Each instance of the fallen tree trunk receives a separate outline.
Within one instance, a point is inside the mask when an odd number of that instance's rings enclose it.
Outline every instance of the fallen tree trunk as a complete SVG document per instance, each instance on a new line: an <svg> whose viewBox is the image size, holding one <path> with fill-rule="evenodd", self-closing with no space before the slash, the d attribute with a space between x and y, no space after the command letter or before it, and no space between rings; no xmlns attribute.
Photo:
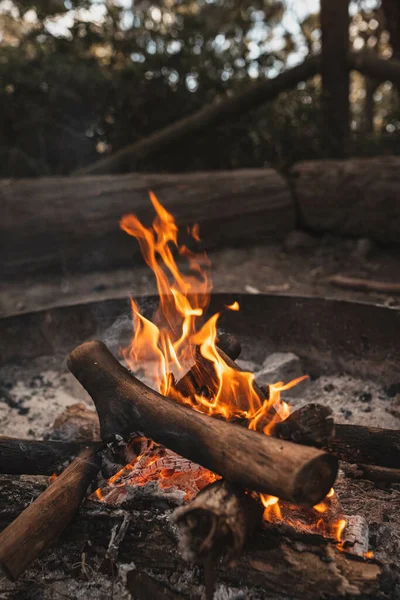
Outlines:
<svg viewBox="0 0 400 600"><path fill-rule="evenodd" d="M338 551L331 542L318 536L302 535L284 528L269 526L252 538L238 562L231 569L225 564L217 566L217 582L241 588L260 588L262 593L302 600L360 596L374 600L385 584L382 578L383 568L375 561L365 561ZM201 573L197 574L184 562L177 549L175 532L165 514L165 502L147 497L140 500L136 498L131 511L132 519L119 548L119 560L121 564L133 563L138 573L154 569L161 581L165 583L177 597L192 598L203 582ZM90 544L86 549L86 559L94 570L93 577L101 576L99 564L109 545L110 533L116 523L123 521L124 513L109 506L87 501L82 507L73 523L60 535L57 545L32 569L30 585L33 591L38 586L38 597L43 597L43 581L46 585L46 573L50 573L50 581L54 576L48 565L57 561L65 571L66 580L71 582L71 565L82 563L82 530ZM5 527L43 490L39 484L2 477L0 501L0 526ZM22 581L13 588L13 597L18 598L18 591L26 593L26 582ZM86 586L84 579L79 585ZM151 596L139 596L146 599Z"/></svg>
<svg viewBox="0 0 400 600"><path fill-rule="evenodd" d="M102 159L76 172L77 175L119 173L134 170L136 161L147 157L151 154L157 153L177 143L187 137L201 132L206 128L214 127L226 121L234 118L276 97L283 91L293 88L299 83L317 74L319 69L320 57L315 55L302 63L282 73L273 79L265 80L248 86L244 91L233 96L217 100L201 109L195 113L176 122L116 152L110 156Z"/></svg>
<svg viewBox="0 0 400 600"><path fill-rule="evenodd" d="M282 238L295 227L295 213L289 187L281 175L271 169L250 169L225 172L151 175L139 174L114 177L56 178L43 178L32 180L4 180L0 187L0 201L3 211L0 223L0 235L3 249L1 279L20 277L37 272L82 272L134 265L143 261L138 243L119 229L119 221L124 214L132 212L148 227L156 216L148 197L148 189L153 190L167 210L171 212L180 227L199 223L202 241L207 249L232 245L262 243L268 240Z"/></svg>
<svg viewBox="0 0 400 600"><path fill-rule="evenodd" d="M347 160L321 160L300 162L291 169L292 190L296 198L302 225L309 230L334 233L338 235L368 237L381 242L398 244L400 228L400 205L398 201L400 185L400 157L383 156L372 158L354 158Z"/></svg>
<svg viewBox="0 0 400 600"><path fill-rule="evenodd" d="M102 342L88 342L75 349L68 358L68 367L93 398L98 412L103 440L111 439L115 434L127 435L138 431L177 453L235 483L249 489L273 495L292 502L311 506L323 499L332 486L336 477L338 465L336 458L316 449L276 439L202 414L165 397L147 387L129 373L111 354Z"/></svg>

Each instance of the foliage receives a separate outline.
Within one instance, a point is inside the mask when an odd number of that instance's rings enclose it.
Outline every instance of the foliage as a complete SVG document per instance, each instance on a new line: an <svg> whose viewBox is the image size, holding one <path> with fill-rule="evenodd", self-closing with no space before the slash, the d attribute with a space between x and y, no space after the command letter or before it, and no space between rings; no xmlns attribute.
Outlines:
<svg viewBox="0 0 400 600"><path fill-rule="evenodd" d="M67 173L96 159L99 155L116 150L196 110L219 95L233 93L254 78L276 75L289 61L319 49L318 19L314 14L302 19L296 35L285 27L285 6L277 0L136 0L132 8L130 0L109 0L99 3L80 0L1 0L0 9L0 176L32 176ZM181 144L165 155L155 156L137 167L144 169L179 170L226 168L264 165L270 162L283 169L296 160L325 155L320 142L319 84L316 80L280 97L274 102L236 121Z"/></svg>

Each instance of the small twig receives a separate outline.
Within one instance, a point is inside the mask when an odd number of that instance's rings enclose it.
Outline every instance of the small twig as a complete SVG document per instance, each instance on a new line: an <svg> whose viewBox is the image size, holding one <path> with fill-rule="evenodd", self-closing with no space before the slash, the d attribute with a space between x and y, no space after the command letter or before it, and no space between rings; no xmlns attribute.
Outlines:
<svg viewBox="0 0 400 600"><path fill-rule="evenodd" d="M360 291L373 292L400 295L400 283L378 281L374 280L369 280L338 274L328 277L327 281L333 285L338 287Z"/></svg>
<svg viewBox="0 0 400 600"><path fill-rule="evenodd" d="M111 534L109 545L105 555L107 559L111 561L111 563L115 563L117 559L118 555L119 547L123 540L125 536L129 526L131 519L131 515L125 512L122 523L114 525L112 529Z"/></svg>

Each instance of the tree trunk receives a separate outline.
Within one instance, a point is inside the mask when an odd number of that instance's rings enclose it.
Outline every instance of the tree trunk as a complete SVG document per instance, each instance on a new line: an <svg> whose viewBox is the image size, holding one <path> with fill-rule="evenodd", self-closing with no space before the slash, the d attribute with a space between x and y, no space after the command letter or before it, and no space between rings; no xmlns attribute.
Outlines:
<svg viewBox="0 0 400 600"><path fill-rule="evenodd" d="M333 233L339 235L367 237L380 242L398 244L400 232L400 206L398 201L400 190L400 158L384 156L364 159L313 161L299 163L291 169L292 186L300 211L303 225L310 230Z"/></svg>
<svg viewBox="0 0 400 600"><path fill-rule="evenodd" d="M173 215L180 226L199 223L201 237L207 249L229 245L262 243L271 239L283 237L295 227L295 215L289 187L281 176L271 168L227 172L206 172L172 175L131 175L114 177L48 178L33 180L6 180L1 183L0 200L3 211L0 223L0 237L2 244L2 269L0 279L25 276L30 273L54 270L61 272L87 271L134 265L142 257L137 242L119 229L119 220L126 213L133 212L148 226L153 221L155 214L148 197L148 189L153 190L161 202Z"/></svg>
<svg viewBox="0 0 400 600"><path fill-rule="evenodd" d="M345 157L348 152L350 109L349 105L349 82L348 61L349 39L349 0L321 0L321 9L320 14L322 38L322 86L323 90L322 103L324 126L323 134L324 138L324 144L330 156L337 158Z"/></svg>

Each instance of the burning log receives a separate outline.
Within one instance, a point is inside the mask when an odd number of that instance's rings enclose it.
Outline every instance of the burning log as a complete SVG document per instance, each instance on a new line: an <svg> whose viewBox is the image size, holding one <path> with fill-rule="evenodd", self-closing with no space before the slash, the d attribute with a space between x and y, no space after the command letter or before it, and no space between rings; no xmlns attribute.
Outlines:
<svg viewBox="0 0 400 600"><path fill-rule="evenodd" d="M181 536L179 543L179 550L186 561L203 564L210 559L214 561L222 556L226 562L230 562L240 555L247 537L261 519L263 510L260 503L247 494L240 487L233 485L226 481L220 480L205 487L190 503L175 510L172 516L172 521L178 526Z"/></svg>
<svg viewBox="0 0 400 600"><path fill-rule="evenodd" d="M295 597L299 600L320 600L329 598L348 597L379 598L381 591L387 590L387 578L382 577L383 567L374 560L364 560L340 551L328 540L317 535L303 534L281 526L269 525L252 538L252 543L246 545L240 560L231 568L224 564L216 566L217 582L237 587L250 586L259 586L265 595L277 597ZM125 564L134 563L137 573L154 570L161 581L160 587L166 583L172 594L165 598L193 598L196 591L193 587L193 576L198 579L182 560L177 550L174 533L171 529L169 519L159 517L165 514L165 505L160 514L160 501L148 497L135 500L135 510L119 550L119 560ZM65 565L66 551L70 562L80 560L82 549L82 530L91 542L91 551L95 557L103 557L109 546L111 531L115 522L123 522L124 515L120 509L88 501L82 507L73 523L60 536L58 545L54 551L67 579L71 574L70 563ZM14 478L0 481L0 486L7 491L0 499L1 526L7 525L42 489L40 484L23 481ZM137 585L130 591L139 598L162 598L164 591L153 586L139 595ZM32 577L42 581L43 572L51 562L46 562L32 572ZM93 560L92 564L96 572L96 566L102 560ZM388 567L389 573L396 574L396 569ZM4 497L16 499L14 502L4 501Z"/></svg>
<svg viewBox="0 0 400 600"><path fill-rule="evenodd" d="M162 396L136 379L115 359L102 342L97 341L83 344L73 351L68 358L68 367L93 398L99 415L102 439L107 441L116 434L127 435L139 430L155 441L233 482L253 490L274 495L292 502L311 506L323 499L332 486L336 477L338 466L337 460L332 456L314 448L292 444L210 417Z"/></svg>
<svg viewBox="0 0 400 600"><path fill-rule="evenodd" d="M61 467L79 454L89 444L84 444L76 442L39 441L0 437L0 473L16 475L24 474L35 475L51 475L58 472ZM88 446L96 450L101 444L94 444Z"/></svg>
<svg viewBox="0 0 400 600"><path fill-rule="evenodd" d="M93 448L87 448L69 465L65 471L50 484L48 488L13 521L0 535L0 569L8 579L15 581L38 556L71 521L76 514L89 486L96 477L100 467L100 462Z"/></svg>
<svg viewBox="0 0 400 600"><path fill-rule="evenodd" d="M346 524L342 533L341 534L341 546L344 551L359 556L365 556L368 551L369 545L369 535L368 524L365 518L359 515L347 516L345 518Z"/></svg>
<svg viewBox="0 0 400 600"><path fill-rule="evenodd" d="M272 433L276 437L302 444L309 444L319 446L326 444L335 436L335 425L330 408L318 404L310 403L300 408L292 413L284 420L275 424Z"/></svg>
<svg viewBox="0 0 400 600"><path fill-rule="evenodd" d="M308 404L295 411L284 421L275 424L272 434L283 439L303 444L310 444L322 447L344 461L351 463L362 463L395 469L400 465L400 431L369 427L358 425L334 424L330 409L317 404Z"/></svg>
<svg viewBox="0 0 400 600"><path fill-rule="evenodd" d="M224 352L230 359L235 360L240 356L241 352L241 345L237 338L232 333L226 332L222 330L218 330L217 344L218 348Z"/></svg>

